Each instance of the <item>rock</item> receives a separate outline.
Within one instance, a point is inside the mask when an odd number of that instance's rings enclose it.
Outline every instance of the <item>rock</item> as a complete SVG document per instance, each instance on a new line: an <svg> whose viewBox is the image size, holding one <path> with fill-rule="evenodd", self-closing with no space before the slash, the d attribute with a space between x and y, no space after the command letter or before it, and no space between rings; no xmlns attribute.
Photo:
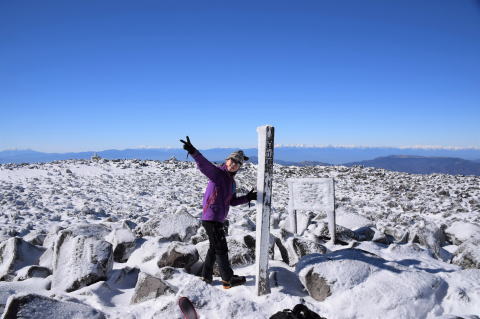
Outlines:
<svg viewBox="0 0 480 319"><path fill-rule="evenodd" d="M13 237L0 244L0 280L13 279L15 272L20 269L26 266L38 264L40 256L44 253L44 249L31 244L18 237Z"/></svg>
<svg viewBox="0 0 480 319"><path fill-rule="evenodd" d="M300 258L307 255L315 253L323 254L327 252L327 249L321 244L317 242L300 237L291 237L287 239L285 246L288 253L288 260L290 266L295 266Z"/></svg>
<svg viewBox="0 0 480 319"><path fill-rule="evenodd" d="M130 304L134 304L157 298L157 297L169 294L174 294L175 290L167 283L160 279L152 276L143 272L140 272Z"/></svg>
<svg viewBox="0 0 480 319"><path fill-rule="evenodd" d="M471 268L480 269L480 239L473 238L466 241L459 246L455 253L453 258L452 263L460 266L464 268Z"/></svg>
<svg viewBox="0 0 480 319"><path fill-rule="evenodd" d="M17 272L17 275L14 280L17 281L22 281L31 278L45 278L51 275L52 273L50 269L45 267L39 266L30 266L23 268Z"/></svg>
<svg viewBox="0 0 480 319"><path fill-rule="evenodd" d="M33 231L23 237L24 240L34 245L41 246L42 246L47 234L45 231L41 230L39 231Z"/></svg>
<svg viewBox="0 0 480 319"><path fill-rule="evenodd" d="M397 318L400 312L403 318L426 318L432 308L438 305L438 295L444 293L448 286L446 282L438 275L392 263L371 253L358 249L342 249L324 255L316 254L308 255L302 258L297 265L296 270L300 280L311 297L318 301L333 299L334 304L343 305L342 314L354 314L360 318L370 318L372 314L381 313L386 318ZM412 298L417 302L422 307L412 307Z"/></svg>
<svg viewBox="0 0 480 319"><path fill-rule="evenodd" d="M28 294L24 295L14 295L9 298L2 318L30 318L43 319L58 318L81 319L104 319L105 315L101 312L93 308L80 303L61 301L41 295L33 294Z"/></svg>
<svg viewBox="0 0 480 319"><path fill-rule="evenodd" d="M135 242L136 237L132 230L126 226L123 226L120 228L113 229L111 233L104 238L113 245L113 257L115 262L123 263L127 261L130 255L136 247Z"/></svg>
<svg viewBox="0 0 480 319"><path fill-rule="evenodd" d="M167 252L166 250L160 258L157 263L158 267L163 267L168 266L178 268L187 268L195 263L199 259L199 255L197 250L194 245L187 244L180 242L173 242L168 245Z"/></svg>
<svg viewBox="0 0 480 319"><path fill-rule="evenodd" d="M191 237L195 235L200 225L199 220L194 217L187 212L182 210L177 212L165 212L159 213L160 216L151 219L142 225L139 231L142 236L150 236L157 237L160 239L175 241L188 241Z"/></svg>
<svg viewBox="0 0 480 319"><path fill-rule="evenodd" d="M366 226L365 226L355 230L354 232L359 241L370 241L374 238L375 232L375 230L370 227Z"/></svg>
<svg viewBox="0 0 480 319"><path fill-rule="evenodd" d="M422 227L416 228L412 231L411 242L416 242L423 246L432 251L433 255L438 259L441 259L440 252L441 247L445 244L445 235L442 229L432 224L426 224Z"/></svg>
<svg viewBox="0 0 480 319"><path fill-rule="evenodd" d="M387 245L389 245L393 243L395 239L394 238L393 236L389 235L384 232L377 229L375 229L375 233L373 238L372 239L373 242L382 244Z"/></svg>
<svg viewBox="0 0 480 319"><path fill-rule="evenodd" d="M457 221L453 223L449 227L445 229L445 234L448 241L455 245L460 245L464 242L472 238L480 239L480 226L472 223L461 221Z"/></svg>
<svg viewBox="0 0 480 319"><path fill-rule="evenodd" d="M108 234L109 230L99 225L80 225L80 226L61 231L54 245L53 254L53 273L52 286L56 289L63 290L69 292L86 286L101 280L105 280L108 272L112 269L113 262L112 245L102 238Z"/></svg>
<svg viewBox="0 0 480 319"><path fill-rule="evenodd" d="M109 281L110 285L114 286L119 289L129 289L135 287L138 280L138 277L140 270L137 268L126 267L118 270L113 270L109 276Z"/></svg>

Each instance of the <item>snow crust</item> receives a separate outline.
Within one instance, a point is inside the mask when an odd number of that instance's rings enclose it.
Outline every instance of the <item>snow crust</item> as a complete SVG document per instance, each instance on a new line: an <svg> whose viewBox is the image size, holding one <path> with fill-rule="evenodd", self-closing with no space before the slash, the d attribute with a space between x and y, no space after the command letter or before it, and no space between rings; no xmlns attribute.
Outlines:
<svg viewBox="0 0 480 319"><path fill-rule="evenodd" d="M302 303L326 318L472 318L480 313L480 269L463 269L447 259L436 258L431 249L414 242L399 242L403 234L430 224L446 231L447 241L442 244L441 252L453 254L462 243L477 237L480 224L480 178L472 176L430 175L415 175L361 167L317 167L274 166L271 221L280 226L285 225L288 214L288 178L334 178L337 223L352 230L365 226L372 227L376 233L389 234L396 242L388 245L369 241L350 243L350 247L375 254L379 264L345 258L321 263L307 263L306 267L315 268L327 277L337 279L332 283L332 294L321 303L309 296L294 268L278 260L269 260L271 294L258 297L255 291L255 265L249 264L233 268L236 274L247 276L247 285L223 291L219 278L214 278L213 285L207 285L197 277L179 269L166 281L177 289L175 294L163 296L136 304L130 304L139 270L161 279L163 275L157 264L158 260L168 249L170 241L161 236L163 230L167 236L193 225L192 230L178 233L182 240L188 241L191 236L203 237L197 228L202 210L201 203L207 180L192 163L170 160L165 162L128 160L96 162L74 160L39 164L17 165L0 165L0 246L14 236L43 241L43 249L48 248L38 263L52 268L53 245L64 230L77 227L77 236L89 238L93 241L128 242L134 240L136 246L126 263L114 263L103 280L71 292L52 288L53 275L46 278L31 278L17 282L0 281L0 313L10 296L23 293L36 293L60 300L86 304L106 314L108 318L183 318L176 304L179 296L187 296L192 300L202 318L268 318L277 311ZM232 206L229 216L232 238L241 238L255 230L255 206ZM256 166L246 163L236 177L238 194L245 194L256 185ZM302 236L311 240L317 239L326 215L317 214ZM172 216L166 228L144 235L140 231L149 222L163 217ZM337 245L326 245L329 255L347 247ZM131 231L121 229L125 220L133 227ZM69 259L61 256L60 264L68 266ZM68 240L65 247L74 247L74 241ZM46 238L35 236L35 232L44 234ZM27 270L14 269L18 275ZM94 245L86 239L85 244Z"/></svg>

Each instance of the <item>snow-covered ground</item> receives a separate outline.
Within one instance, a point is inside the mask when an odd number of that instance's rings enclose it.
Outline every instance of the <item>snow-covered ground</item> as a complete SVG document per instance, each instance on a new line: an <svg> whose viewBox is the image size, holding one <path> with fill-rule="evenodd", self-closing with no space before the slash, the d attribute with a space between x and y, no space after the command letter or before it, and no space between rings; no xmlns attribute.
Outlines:
<svg viewBox="0 0 480 319"><path fill-rule="evenodd" d="M325 254L313 251L307 254L296 251L299 262L287 264L275 253L270 263L272 293L257 297L254 292L254 266L248 256L241 257L233 271L248 278L245 286L223 290L218 277L210 287L193 275L196 263L184 268L159 267L159 261L173 249L172 243L182 241L185 246L174 248L186 254L202 253L202 243L206 238L196 223L201 214L201 201L207 180L191 162L170 161L104 160L96 161L73 160L40 164L0 165L0 278L0 314L14 296L32 292L61 301L64 312L69 304L84 304L103 312L108 318L182 318L176 303L179 296L188 296L196 306L201 318L268 318L276 312L302 302L325 318L476 318L480 315L480 275L479 264L466 270L455 254L461 245L480 238L480 176L414 175L370 168L333 166L299 167L274 165L272 232L287 247L294 236L285 234L289 194L286 179L293 177L334 177L337 221L348 238L349 230L369 229L374 237L367 239L353 236L344 240L346 245L333 245L323 241L323 213L311 217L307 231L297 238L323 245ZM133 242L121 262L106 259L102 269L93 270L100 279L73 289L66 288L71 271L65 264L71 263L73 268L87 268L72 261L78 248L90 245L97 261L105 251L126 242ZM255 205L232 207L229 215L231 240L237 240L240 254L248 248L247 234L254 237ZM162 279L173 290L131 304L139 273ZM248 163L237 175L237 193L243 194L256 185L256 166ZM313 292L318 275L328 283L328 294L321 298ZM10 250L18 246L28 258L21 262L9 262ZM30 276L26 273L32 264L38 264L54 274ZM478 245L470 255L480 260ZM11 238L17 236L25 240L14 245ZM179 220L176 234L175 215ZM83 254L91 254L85 247ZM94 246L101 241L105 246Z"/></svg>

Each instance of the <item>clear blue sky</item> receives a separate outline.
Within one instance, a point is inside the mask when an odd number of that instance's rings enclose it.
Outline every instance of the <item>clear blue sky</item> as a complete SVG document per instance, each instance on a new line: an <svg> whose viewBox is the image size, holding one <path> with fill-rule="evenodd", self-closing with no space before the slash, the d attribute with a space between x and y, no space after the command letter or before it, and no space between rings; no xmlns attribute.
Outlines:
<svg viewBox="0 0 480 319"><path fill-rule="evenodd" d="M392 146L422 145L480 146L480 0L386 0L244 1L105 1L0 0L0 150L14 148L56 152L98 150L142 146L180 146L178 139L188 134L198 148L256 146L256 127L267 123L276 126L276 143L291 144Z"/></svg>

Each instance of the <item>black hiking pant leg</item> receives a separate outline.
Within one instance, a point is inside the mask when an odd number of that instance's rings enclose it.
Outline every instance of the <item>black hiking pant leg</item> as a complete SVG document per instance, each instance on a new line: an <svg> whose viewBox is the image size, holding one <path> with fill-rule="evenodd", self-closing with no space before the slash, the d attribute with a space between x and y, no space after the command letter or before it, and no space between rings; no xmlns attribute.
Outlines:
<svg viewBox="0 0 480 319"><path fill-rule="evenodd" d="M202 271L202 277L209 279L211 279L213 275L213 267L216 260L219 267L222 280L228 281L232 278L233 274L228 257L228 250L224 228L223 224L219 222L209 221L202 221L202 224L206 231L209 241L209 249L206 256Z"/></svg>

